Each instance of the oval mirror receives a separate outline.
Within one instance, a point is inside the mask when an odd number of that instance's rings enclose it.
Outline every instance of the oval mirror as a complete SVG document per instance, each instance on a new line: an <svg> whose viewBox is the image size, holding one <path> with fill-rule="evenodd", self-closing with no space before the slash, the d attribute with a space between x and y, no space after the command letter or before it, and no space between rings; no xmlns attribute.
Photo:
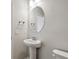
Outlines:
<svg viewBox="0 0 79 59"><path fill-rule="evenodd" d="M31 22L34 23L35 27L36 27L36 31L39 32L40 32L44 25L44 13L41 7L37 7L33 8L30 15L31 15Z"/></svg>

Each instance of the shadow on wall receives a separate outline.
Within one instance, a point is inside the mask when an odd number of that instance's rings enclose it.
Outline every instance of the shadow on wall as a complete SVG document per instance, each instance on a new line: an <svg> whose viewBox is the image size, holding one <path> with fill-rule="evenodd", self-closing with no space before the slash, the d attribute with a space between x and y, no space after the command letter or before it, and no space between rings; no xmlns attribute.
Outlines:
<svg viewBox="0 0 79 59"><path fill-rule="evenodd" d="M29 56L29 50L25 45L26 49L25 47L26 51L23 51L19 53L18 59L24 59Z"/></svg>

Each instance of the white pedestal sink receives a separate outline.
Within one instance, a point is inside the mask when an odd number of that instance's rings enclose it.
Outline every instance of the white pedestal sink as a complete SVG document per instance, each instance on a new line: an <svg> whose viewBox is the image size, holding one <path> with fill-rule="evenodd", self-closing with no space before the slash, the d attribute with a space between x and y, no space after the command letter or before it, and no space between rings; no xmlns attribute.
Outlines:
<svg viewBox="0 0 79 59"><path fill-rule="evenodd" d="M29 47L29 51L30 57L28 58L32 59L36 59L36 48L40 48L41 46L41 41L39 40L27 39L25 39L24 42L26 45L27 46Z"/></svg>

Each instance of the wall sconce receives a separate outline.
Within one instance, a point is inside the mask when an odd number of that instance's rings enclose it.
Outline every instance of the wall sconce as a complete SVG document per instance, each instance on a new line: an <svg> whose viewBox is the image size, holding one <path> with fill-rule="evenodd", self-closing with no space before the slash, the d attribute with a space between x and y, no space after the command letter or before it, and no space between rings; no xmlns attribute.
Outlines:
<svg viewBox="0 0 79 59"><path fill-rule="evenodd" d="M30 0L30 7L34 5L35 5L39 4L41 0Z"/></svg>

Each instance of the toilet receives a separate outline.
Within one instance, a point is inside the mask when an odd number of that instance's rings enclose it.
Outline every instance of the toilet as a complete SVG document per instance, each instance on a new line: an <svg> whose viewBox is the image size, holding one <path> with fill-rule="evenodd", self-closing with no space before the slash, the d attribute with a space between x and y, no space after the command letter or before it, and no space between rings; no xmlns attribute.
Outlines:
<svg viewBox="0 0 79 59"><path fill-rule="evenodd" d="M60 49L53 49L52 52L53 52L52 56L56 58L54 59L68 59L68 51Z"/></svg>

